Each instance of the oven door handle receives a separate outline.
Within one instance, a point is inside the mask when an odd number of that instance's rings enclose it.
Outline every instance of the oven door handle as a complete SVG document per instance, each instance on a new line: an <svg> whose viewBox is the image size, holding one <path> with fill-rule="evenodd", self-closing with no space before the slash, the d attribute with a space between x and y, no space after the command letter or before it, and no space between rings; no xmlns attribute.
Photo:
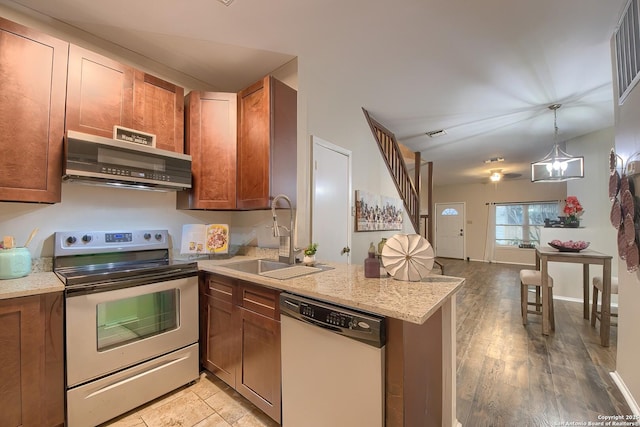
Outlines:
<svg viewBox="0 0 640 427"><path fill-rule="evenodd" d="M74 285L67 285L65 289L67 297L97 293L110 291L155 283L189 277L198 276L197 270L183 270L178 272L166 273L168 272L156 273L149 273L124 279L114 280L112 279L107 281Z"/></svg>

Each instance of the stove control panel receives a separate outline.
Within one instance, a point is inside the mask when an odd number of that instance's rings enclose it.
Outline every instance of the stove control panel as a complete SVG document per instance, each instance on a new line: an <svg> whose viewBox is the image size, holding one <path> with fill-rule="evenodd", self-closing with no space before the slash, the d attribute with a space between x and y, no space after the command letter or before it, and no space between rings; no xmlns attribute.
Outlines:
<svg viewBox="0 0 640 427"><path fill-rule="evenodd" d="M54 235L54 257L73 255L113 252L119 252L160 249L169 249L169 235L168 230L126 230L102 231L80 230L78 231L70 231L56 232Z"/></svg>
<svg viewBox="0 0 640 427"><path fill-rule="evenodd" d="M132 242L132 238L133 234L131 233L105 233L105 242L110 243L127 243Z"/></svg>

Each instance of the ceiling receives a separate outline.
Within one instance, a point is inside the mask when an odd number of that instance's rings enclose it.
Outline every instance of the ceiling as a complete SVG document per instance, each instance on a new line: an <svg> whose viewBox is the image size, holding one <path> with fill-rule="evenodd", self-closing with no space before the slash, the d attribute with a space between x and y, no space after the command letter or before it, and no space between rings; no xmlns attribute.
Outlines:
<svg viewBox="0 0 640 427"><path fill-rule="evenodd" d="M613 125L613 92L611 80L610 39L626 0L399 0L395 1L367 0L235 0L227 7L217 0L111 0L106 2L79 0L0 0L1 4L24 11L36 11L114 43L189 76L204 89L237 91L294 58L321 58L316 64L333 91L357 98L376 120L395 133L396 138L413 150L421 152L424 160L434 162L434 184L486 182L492 168L529 179L530 162L541 159L551 148L553 140L553 114L546 107L556 102L564 105L558 112L559 141L564 141ZM445 135L432 139L425 132L446 129ZM503 157L505 161L489 166L484 159ZM569 154L580 155L578 148Z"/></svg>

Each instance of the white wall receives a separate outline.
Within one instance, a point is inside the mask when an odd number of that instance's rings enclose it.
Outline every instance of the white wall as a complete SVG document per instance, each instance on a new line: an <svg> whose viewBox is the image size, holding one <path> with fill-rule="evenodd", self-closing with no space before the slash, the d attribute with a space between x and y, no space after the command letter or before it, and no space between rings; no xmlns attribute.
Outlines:
<svg viewBox="0 0 640 427"><path fill-rule="evenodd" d="M14 235L17 244L22 245L33 228L38 227L39 231L29 247L32 257L37 258L41 256L49 257L53 255L53 232L58 231L77 230L81 229L114 230L152 228L169 229L174 248L179 247L182 224L193 223L231 223L231 216L227 213L219 213L192 211L179 211L175 209L175 193L166 193L121 189L104 188L64 183L62 191L62 203L54 204L0 203L0 235Z"/></svg>
<svg viewBox="0 0 640 427"><path fill-rule="evenodd" d="M612 276L617 276L618 271L617 258L617 231L610 223L610 218L611 203L608 196L609 170L609 153L614 144L614 128L608 128L567 142L567 151L573 155L583 155L585 163L585 179L568 181L567 186L567 195L573 195L577 196L585 210L581 218L581 226L579 238L572 238L572 234L567 234L568 239L590 241L589 248L612 256ZM551 263L549 271L558 285L554 289L554 296L562 296L582 300L581 265ZM602 268L598 266L590 266L590 277L602 274ZM612 301L617 302L615 296Z"/></svg>
<svg viewBox="0 0 640 427"><path fill-rule="evenodd" d="M466 244L466 255L472 260L481 261L485 259L485 249L488 220L488 203L563 200L566 195L566 183L531 183L529 179L519 179L517 180L507 180L497 183L485 183L439 186L434 188L433 203L466 202L466 222L465 226ZM496 252L496 260L502 262L534 264L536 255L529 249L509 249ZM437 174L438 165L434 165L434 174Z"/></svg>
<svg viewBox="0 0 640 427"><path fill-rule="evenodd" d="M304 169L306 173L304 177L299 176L298 187L299 201L302 200L301 195L307 198L306 207L299 203L299 219L303 217L309 229L298 231L310 233L309 217L310 178L310 135L315 135L331 143L352 151L352 191L364 190L377 194L393 197L399 197L361 108L368 106L360 104L358 96L333 92L330 83L333 79L340 79L340 70L325 70L322 57L311 58L302 56L298 59L299 83L299 114L304 110L306 119L299 119L298 123L299 145L299 169ZM352 232L351 262L355 264L364 263L370 242L378 243L382 237L390 237L399 231ZM403 233L414 233L413 228L405 215ZM352 231L354 227L355 220L352 215ZM301 167L301 157L305 165ZM304 136L304 142L299 141Z"/></svg>
<svg viewBox="0 0 640 427"><path fill-rule="evenodd" d="M567 195L577 196L585 211L581 217L581 227L577 229L543 229L541 234L544 244L556 238L560 240L582 240L591 242L589 248L612 256L612 276L617 276L618 269L617 260L617 231L611 224L609 219L611 206L608 196L609 170L609 153L614 144L614 128L607 129L585 135L567 142L567 152L573 155L584 155L585 167L585 178L567 182ZM549 263L549 273L554 279L554 297L579 301L583 301L582 265L565 263ZM590 266L590 277L602 276L602 266ZM617 304L617 296L612 296L612 303Z"/></svg>
<svg viewBox="0 0 640 427"><path fill-rule="evenodd" d="M640 302L640 272L628 273L625 261L618 260L619 293L618 344L617 350L616 371L636 403L640 398L640 370L638 366L638 355L640 351L640 311L637 306ZM615 148L617 153L626 160L633 154L640 152L640 122L637 118L640 114L640 90L637 85L626 99L623 106L618 106L617 102L614 102L615 119ZM640 176L636 175L634 180L637 197L640 186ZM616 76L613 72L614 85L616 85ZM612 53L615 51L612 42Z"/></svg>
<svg viewBox="0 0 640 427"><path fill-rule="evenodd" d="M608 164L609 152L613 145L614 135L613 127L576 138L567 142L567 151L573 155L582 155L585 159L585 178L578 180L573 180L566 183L532 183L527 179L506 181L495 184L483 184L443 186L434 188L434 201L438 203L464 201L467 209L466 240L467 255L473 260L485 260L484 250L486 239L488 208L486 202L510 202L548 200L563 200L568 194L577 196L585 210L581 218L581 230L567 229L559 230L549 229L542 229L542 244L546 244L552 233L559 233L564 240L585 240L590 242L590 248L614 256L612 275L617 275L617 266L616 231L610 224L609 217L611 204L608 198L608 187L609 173ZM549 270L555 281L554 296L582 300L582 270L580 265L550 263ZM532 264L536 261L532 250L510 248L496 250L496 262ZM601 275L601 267L590 266L590 276Z"/></svg>

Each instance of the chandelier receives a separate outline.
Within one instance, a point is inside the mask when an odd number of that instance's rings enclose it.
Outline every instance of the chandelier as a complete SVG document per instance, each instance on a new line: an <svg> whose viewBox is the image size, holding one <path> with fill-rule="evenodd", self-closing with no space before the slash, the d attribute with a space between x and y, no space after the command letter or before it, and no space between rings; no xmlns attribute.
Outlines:
<svg viewBox="0 0 640 427"><path fill-rule="evenodd" d="M559 147L558 140L557 111L561 106L561 104L551 104L548 108L554 112L554 142L553 147L549 153L541 160L531 163L531 182L561 182L584 177L584 156L575 157L568 154Z"/></svg>

